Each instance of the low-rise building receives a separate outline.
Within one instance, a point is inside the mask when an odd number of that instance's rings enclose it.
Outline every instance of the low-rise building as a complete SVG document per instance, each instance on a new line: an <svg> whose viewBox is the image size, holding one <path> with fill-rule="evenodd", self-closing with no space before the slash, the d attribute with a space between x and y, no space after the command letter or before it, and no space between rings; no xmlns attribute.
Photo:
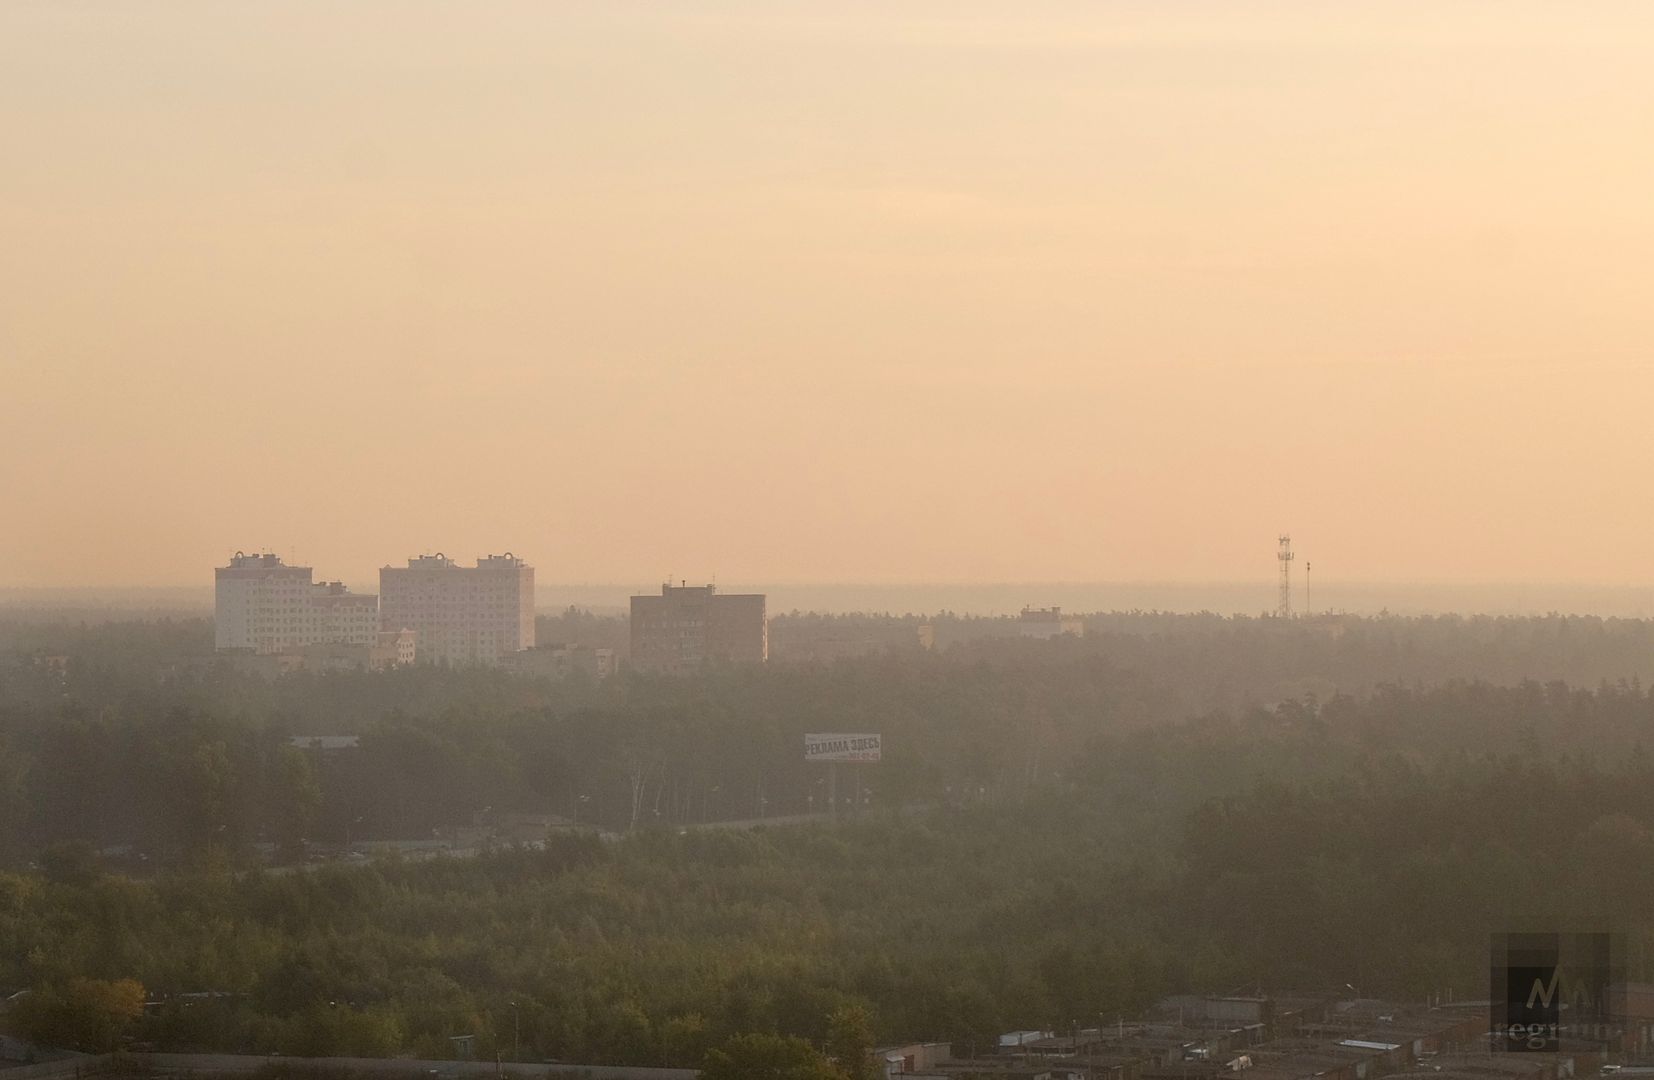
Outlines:
<svg viewBox="0 0 1654 1080"><path fill-rule="evenodd" d="M372 644L346 643L326 643L307 645L289 651L301 657L301 669L314 672L333 671L381 671L414 663L417 657L416 634L411 628L398 631L380 631Z"/></svg>
<svg viewBox="0 0 1654 1080"><path fill-rule="evenodd" d="M1024 606L1018 618L1018 634L1023 638L1046 639L1062 636L1080 637L1084 635L1085 624L1083 618L1072 615L1064 616L1059 607L1035 608Z"/></svg>
<svg viewBox="0 0 1654 1080"><path fill-rule="evenodd" d="M875 1064L886 1078L924 1074L936 1075L934 1069L954 1060L950 1043L930 1042L879 1048L872 1052Z"/></svg>

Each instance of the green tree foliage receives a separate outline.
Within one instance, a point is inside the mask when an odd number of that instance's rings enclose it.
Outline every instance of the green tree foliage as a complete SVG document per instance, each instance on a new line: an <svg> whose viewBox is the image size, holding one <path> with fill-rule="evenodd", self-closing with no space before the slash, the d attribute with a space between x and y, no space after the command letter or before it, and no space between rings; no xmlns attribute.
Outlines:
<svg viewBox="0 0 1654 1080"><path fill-rule="evenodd" d="M874 1039L871 1015L866 1006L857 1001L836 1007L828 1018L826 1043L826 1054L848 1080L877 1080L882 1071L875 1068L871 1055Z"/></svg>
<svg viewBox="0 0 1654 1080"><path fill-rule="evenodd" d="M955 644L937 653L895 648L830 664L780 659L766 667L711 669L698 678L628 677L581 685L520 678L501 671L434 668L256 678L210 652L211 633L161 623L58 629L0 624L0 644L9 638L71 653L67 670L34 665L31 652L0 653L0 810L0 859L19 866L52 842L78 839L143 855L149 864L214 858L251 861L250 844L295 858L299 840L424 839L488 810L554 813L619 830L804 813L826 807L825 776L798 753L804 731L866 727L885 733L886 759L859 787L861 806L1015 800L1072 778L1075 760L1137 739L1154 769L1198 767L1202 783L1150 784L1126 777L1152 803L1222 792L1254 772L1216 757L1187 761L1191 731L1162 739L1168 727L1201 715L1212 725L1242 722L1264 705L1274 726L1242 751L1254 760L1273 754L1285 729L1338 737L1293 743L1294 764L1321 770L1389 743L1416 753L1480 752L1490 739L1530 738L1539 749L1566 745L1595 754L1630 752L1654 711L1640 676L1654 673L1654 623L1631 620L1347 618L1284 623L1279 620L1140 614L1091 616L1086 639L1027 641L1003 635L1015 626L1000 620L943 619ZM912 631L912 620L784 616L831 636ZM289 750L290 735L360 734L360 750L330 755ZM1359 716L1361 730L1337 727L1346 716Z"/></svg>
<svg viewBox="0 0 1654 1080"><path fill-rule="evenodd" d="M291 862L303 859L304 842L318 818L323 802L323 790L310 755L291 745L279 746L271 784L268 817L274 824L273 832L279 855L285 861Z"/></svg>
<svg viewBox="0 0 1654 1080"><path fill-rule="evenodd" d="M846 1074L801 1038L760 1034L735 1036L708 1053L699 1073L701 1080L846 1080Z"/></svg>
<svg viewBox="0 0 1654 1080"><path fill-rule="evenodd" d="M38 867L41 873L47 880L57 884L86 887L96 882L101 875L97 852L88 841L72 840L50 844L39 854Z"/></svg>
<svg viewBox="0 0 1654 1080"><path fill-rule="evenodd" d="M1615 763L1455 757L1429 766L1387 757L1300 779L1263 776L1154 820L1123 812L1142 749L1131 743L1060 790L1024 801L748 832L646 831L615 843L570 836L536 852L273 875L177 875L141 883L113 875L0 875L1 985L32 986L46 1005L75 979L114 980L130 972L155 989L163 1006L142 1020L141 1038L169 1047L251 1052L449 1053L452 1035L475 1034L482 1054L513 1052L520 1020L523 1058L688 1066L737 1035L765 1032L805 1038L853 1078L870 1045L919 1037L983 1043L1009 1028L1062 1028L1100 1016L1133 1015L1162 994L1260 983L1287 991L1357 984L1371 994L1415 998L1450 988L1475 993L1489 934L1533 911L1552 911L1568 925L1626 927L1635 957L1653 956L1654 892L1646 879L1654 857L1654 765L1633 755ZM1262 729L1195 727L1166 735L1237 762Z"/></svg>
<svg viewBox="0 0 1654 1080"><path fill-rule="evenodd" d="M12 748L7 738L0 734L0 821L22 822L28 819L28 792L26 780L26 769L29 763L23 755ZM0 866L16 862L23 853L20 849L23 837L18 829L0 829Z"/></svg>
<svg viewBox="0 0 1654 1080"><path fill-rule="evenodd" d="M23 812L0 816L0 987L33 989L20 1015L45 1041L92 1045L117 1037L72 1018L99 1012L84 986L139 979L156 997L132 1032L167 1049L449 1055L454 1035L475 1035L480 1056L522 1048L523 1059L693 1066L717 1053L793 1052L740 1036L798 1037L853 1077L870 1044L926 1037L987 1044L998 1032L1132 1014L1162 994L1258 984L1307 991L1353 983L1374 994L1476 993L1487 933L1530 911L1552 911L1571 925L1625 927L1637 958L1654 954L1654 760L1639 748L1654 721L1654 697L1633 677L1585 688L1556 681L1456 682L1466 672L1611 670L1648 642L1645 625L1582 620L1347 620L1327 624L1146 615L1098 617L1087 640L1038 642L995 637L962 620L950 650L709 671L697 679L626 678L576 687L486 671L427 669L257 681L210 657L158 670L157 642L195 640L177 628L62 630L77 653L66 671L0 663L0 797ZM247 873L268 850L297 856L300 839L407 838L488 817L486 811L556 812L613 830L608 837L554 833L541 850ZM701 823L819 809L825 778L800 760L804 730L883 730L888 759L858 775L870 799L839 821L703 831ZM291 748L290 735L359 733L360 748L332 754Z"/></svg>
<svg viewBox="0 0 1654 1080"><path fill-rule="evenodd" d="M90 1052L106 1052L117 1048L119 1039L142 1014L145 998L144 986L131 979L105 980L76 977L60 985L44 986L25 996L13 1005L7 1018L10 1025L22 1036L38 1043Z"/></svg>

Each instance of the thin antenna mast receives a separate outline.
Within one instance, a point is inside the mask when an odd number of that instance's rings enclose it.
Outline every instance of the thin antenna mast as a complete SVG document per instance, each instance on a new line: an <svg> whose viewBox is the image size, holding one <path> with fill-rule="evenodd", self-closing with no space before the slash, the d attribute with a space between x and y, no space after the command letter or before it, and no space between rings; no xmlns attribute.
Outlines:
<svg viewBox="0 0 1654 1080"><path fill-rule="evenodd" d="M1290 565L1295 557L1291 547L1290 535L1283 534L1278 537L1279 589L1277 616L1284 619L1291 617Z"/></svg>

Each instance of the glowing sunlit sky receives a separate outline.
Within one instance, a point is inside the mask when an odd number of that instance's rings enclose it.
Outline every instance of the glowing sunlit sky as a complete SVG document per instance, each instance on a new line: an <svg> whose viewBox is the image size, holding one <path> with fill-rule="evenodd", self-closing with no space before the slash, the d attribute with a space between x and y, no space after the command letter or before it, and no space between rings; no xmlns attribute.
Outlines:
<svg viewBox="0 0 1654 1080"><path fill-rule="evenodd" d="M665 575L755 581L1229 580L1267 575L1275 533L1290 529L1344 580L1645 582L1654 577L1654 137L1654 8L1644 2L1031 2L282 2L8 0L0 20L0 585L202 584L232 550L278 549L350 581L419 551L523 554L546 581L654 581Z"/></svg>

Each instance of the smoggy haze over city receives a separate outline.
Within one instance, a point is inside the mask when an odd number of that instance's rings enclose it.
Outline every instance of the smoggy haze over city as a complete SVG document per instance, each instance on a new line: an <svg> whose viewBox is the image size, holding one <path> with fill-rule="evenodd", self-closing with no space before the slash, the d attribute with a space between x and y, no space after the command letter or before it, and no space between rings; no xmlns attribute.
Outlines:
<svg viewBox="0 0 1654 1080"><path fill-rule="evenodd" d="M523 554L546 582L657 582L667 576L752 582L1247 581L1268 604L1275 534L1285 529L1328 581L1654 583L1654 509L1643 491L1654 444L1648 251L1654 236L1654 143L1654 83L1647 4L1249 2L845 3L224 5L165 1L131 6L12 2L0 15L0 417L0 587L204 586L233 550L272 549L353 582L419 552Z"/></svg>

